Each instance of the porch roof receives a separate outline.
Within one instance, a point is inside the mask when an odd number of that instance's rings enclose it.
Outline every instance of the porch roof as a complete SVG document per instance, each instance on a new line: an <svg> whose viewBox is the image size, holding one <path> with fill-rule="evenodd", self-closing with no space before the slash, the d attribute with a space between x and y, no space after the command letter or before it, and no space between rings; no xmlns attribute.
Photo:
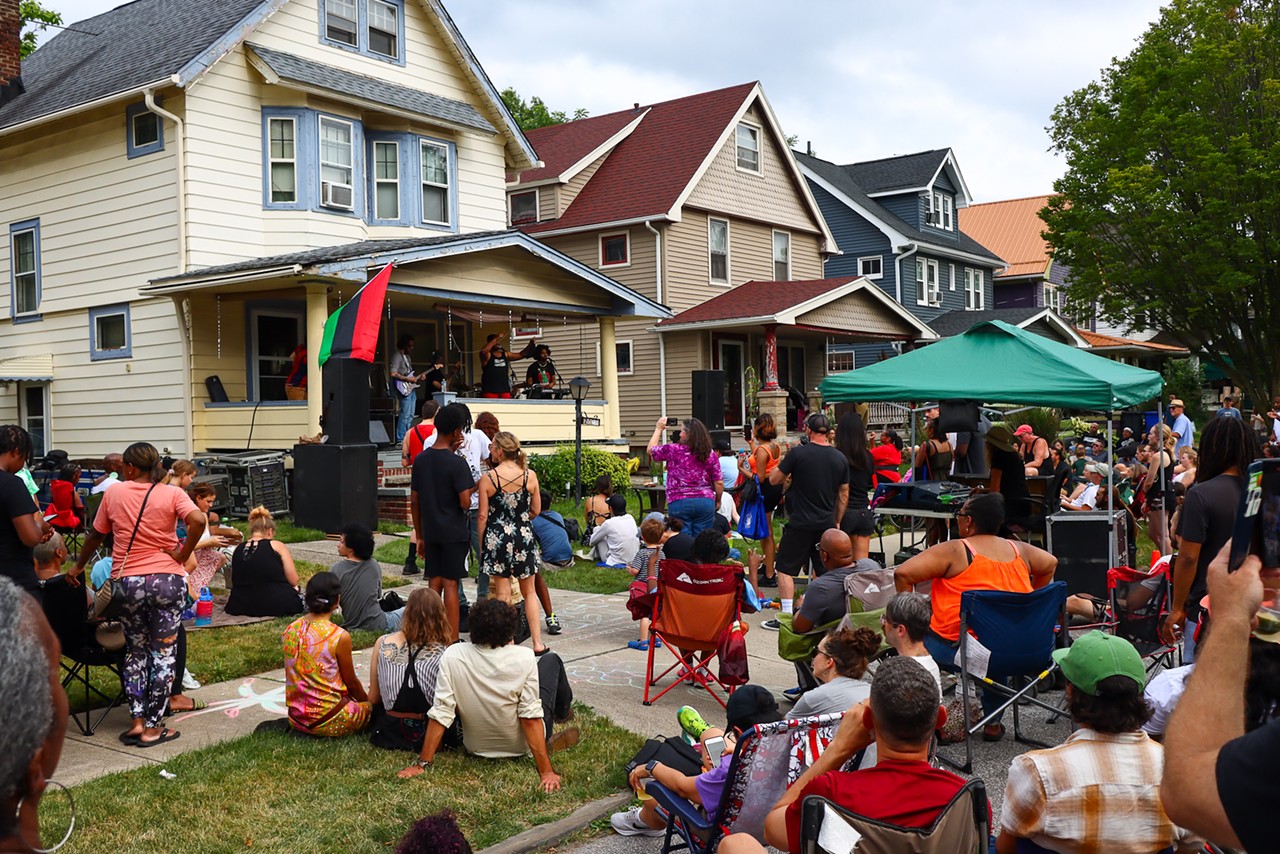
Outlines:
<svg viewBox="0 0 1280 854"><path fill-rule="evenodd" d="M878 338L901 338L913 340L932 340L938 337L930 327L913 315L866 277L840 277L827 279L779 282L752 281L733 288L657 324L655 328L662 333L716 328L767 325L801 326L855 336L862 335ZM865 324L868 328L861 329L855 324ZM835 311L838 305L848 310Z"/></svg>
<svg viewBox="0 0 1280 854"><path fill-rule="evenodd" d="M567 274L588 287L602 290L611 298L608 310L573 307L572 313L668 318L672 313L665 307L518 230L512 229L459 235L373 240L320 248L209 267L183 274L151 280L140 292L149 295L169 295L285 277L364 283L372 270L392 261L399 269L424 262L514 249L524 252L560 275ZM391 290L428 296L454 303L534 309L564 308L550 303L504 298L501 293L450 290L414 284L397 284L393 278Z"/></svg>
<svg viewBox="0 0 1280 854"><path fill-rule="evenodd" d="M49 381L54 379L53 358L51 354L17 356L0 360L0 382L29 381Z"/></svg>
<svg viewBox="0 0 1280 854"><path fill-rule="evenodd" d="M1185 356L1190 352L1185 348L1152 342L1113 336L1094 332L1084 329L1078 329L1079 334L1088 344L1092 352L1111 352L1119 354Z"/></svg>

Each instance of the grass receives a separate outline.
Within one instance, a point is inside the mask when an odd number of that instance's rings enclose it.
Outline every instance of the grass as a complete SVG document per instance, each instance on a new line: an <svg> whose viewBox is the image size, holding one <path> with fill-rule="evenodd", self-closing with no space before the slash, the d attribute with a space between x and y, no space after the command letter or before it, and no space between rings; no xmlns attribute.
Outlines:
<svg viewBox="0 0 1280 854"><path fill-rule="evenodd" d="M276 518L275 538L283 543L312 542L327 539L327 533L318 529L297 526L287 517ZM376 533L391 534L409 531L409 527L395 522L379 520ZM248 521L236 520L224 523L236 528L248 536Z"/></svg>
<svg viewBox="0 0 1280 854"><path fill-rule="evenodd" d="M168 852L180 838L184 849L206 852L241 851L245 849L375 851L391 849L416 819L447 807L457 813L465 836L476 851L531 827L563 818L582 805L625 787L622 768L644 741L579 704L574 709L583 740L577 747L553 756L553 765L563 778L562 790L549 795L539 791L533 759L489 760L454 752L438 753L434 767L416 780L399 780L394 774L406 765L410 755L373 748L364 736L314 740L283 733L256 733L227 743L179 755L164 764L178 778L167 782L151 767L119 773L74 787L78 827L68 852L114 850Z"/></svg>

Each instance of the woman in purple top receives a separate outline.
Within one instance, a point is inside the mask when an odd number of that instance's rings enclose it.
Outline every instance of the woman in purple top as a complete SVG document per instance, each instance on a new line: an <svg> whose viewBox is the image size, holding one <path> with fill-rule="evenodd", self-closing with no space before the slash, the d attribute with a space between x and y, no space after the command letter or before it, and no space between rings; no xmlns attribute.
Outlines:
<svg viewBox="0 0 1280 854"><path fill-rule="evenodd" d="M647 449L651 459L666 463L666 497L670 515L683 521L687 533L694 537L713 526L716 510L724 487L722 470L717 456L713 451L709 434L704 424L698 419L688 419L683 422L678 443L661 444L663 433L667 426L667 417L660 417Z"/></svg>

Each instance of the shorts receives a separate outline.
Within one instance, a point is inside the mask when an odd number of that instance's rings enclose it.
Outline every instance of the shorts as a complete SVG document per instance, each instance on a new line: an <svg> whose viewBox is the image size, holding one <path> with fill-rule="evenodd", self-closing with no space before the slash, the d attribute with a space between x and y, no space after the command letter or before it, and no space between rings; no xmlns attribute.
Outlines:
<svg viewBox="0 0 1280 854"><path fill-rule="evenodd" d="M841 522L840 529L851 536L859 536L868 537L875 533L876 525L876 518L874 512L868 509L856 510L846 510Z"/></svg>
<svg viewBox="0 0 1280 854"><path fill-rule="evenodd" d="M784 488L781 484L775 485L767 481L767 479L761 479L760 495L764 502L766 512L772 513L776 510L783 497Z"/></svg>
<svg viewBox="0 0 1280 854"><path fill-rule="evenodd" d="M513 395L509 392L503 392L499 393L491 392L482 392L482 399L511 399Z"/></svg>
<svg viewBox="0 0 1280 854"><path fill-rule="evenodd" d="M449 580L460 580L467 577L467 558L470 548L469 541L459 541L457 542L425 542L420 544L424 565L424 577L429 578L441 578Z"/></svg>
<svg viewBox="0 0 1280 854"><path fill-rule="evenodd" d="M818 546L823 535L827 529L814 529L798 528L793 525L787 525L784 530L776 553L775 564L777 571L793 577L798 575L806 566L820 567Z"/></svg>

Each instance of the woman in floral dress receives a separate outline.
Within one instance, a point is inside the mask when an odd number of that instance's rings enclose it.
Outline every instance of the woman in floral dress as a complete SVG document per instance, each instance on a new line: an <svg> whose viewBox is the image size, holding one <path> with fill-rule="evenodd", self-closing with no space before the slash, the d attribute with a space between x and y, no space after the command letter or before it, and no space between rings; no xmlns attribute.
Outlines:
<svg viewBox="0 0 1280 854"><path fill-rule="evenodd" d="M372 718L372 705L354 669L351 638L348 632L330 621L339 604L341 585L337 576L329 572L318 572L307 582L305 600L308 613L291 623L283 634L288 720L293 729L309 735L332 737L347 735L364 729Z"/></svg>
<svg viewBox="0 0 1280 854"><path fill-rule="evenodd" d="M491 442L491 456L498 463L479 482L478 534L481 542L481 571L492 578L495 595L504 602L511 603L511 578L518 581L523 598L535 655L541 655L550 649L541 642L539 605L535 590L535 576L538 570L538 548L531 521L537 515L540 504L537 474L528 469L526 457L517 438L511 433L503 431L495 434Z"/></svg>

